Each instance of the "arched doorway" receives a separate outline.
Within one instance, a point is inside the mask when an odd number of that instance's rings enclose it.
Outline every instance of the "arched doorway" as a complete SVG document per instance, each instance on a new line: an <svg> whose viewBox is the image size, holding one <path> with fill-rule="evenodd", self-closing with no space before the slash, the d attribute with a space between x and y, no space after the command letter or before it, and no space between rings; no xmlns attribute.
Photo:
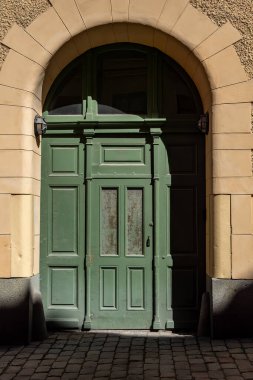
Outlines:
<svg viewBox="0 0 253 380"><path fill-rule="evenodd" d="M193 82L177 64L157 50L133 44L116 44L90 50L66 68L54 84L47 98L44 115L48 124L48 131L43 139L42 162L41 265L42 291L47 319L50 323L65 327L145 329L196 328L201 296L204 290L205 258L205 154L205 139L196 126L202 110L201 102Z"/></svg>

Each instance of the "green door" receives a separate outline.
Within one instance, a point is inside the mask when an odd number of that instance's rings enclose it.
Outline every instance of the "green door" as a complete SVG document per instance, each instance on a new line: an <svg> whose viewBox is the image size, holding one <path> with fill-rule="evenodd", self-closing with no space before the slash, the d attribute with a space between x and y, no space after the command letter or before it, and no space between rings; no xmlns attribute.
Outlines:
<svg viewBox="0 0 253 380"><path fill-rule="evenodd" d="M89 226L86 251L87 257L86 263L87 285L86 289L87 313L84 323L84 328L129 328L147 329L151 327L153 314L152 305L153 278L152 273L153 246L152 209L152 194L150 148L144 137L135 138L127 136L123 139L119 137L111 136L109 137L95 137L91 149L87 154L93 158L92 170L89 174L92 178L90 185L90 196L88 201L90 206L90 213L86 212Z"/></svg>
<svg viewBox="0 0 253 380"><path fill-rule="evenodd" d="M80 141L80 137L49 136L43 139L42 148L43 155L42 178L41 219L41 288L43 296L44 307L48 323L53 327L76 328L82 326L84 310L84 273L83 269L84 249L84 195L83 179L84 175L84 158L83 145Z"/></svg>
<svg viewBox="0 0 253 380"><path fill-rule="evenodd" d="M91 276L91 312L92 328L138 328L147 329L151 327L152 317L152 229L150 225L152 221L152 189L149 180L113 179L99 180L94 183L92 198L92 206L93 210L91 223L92 237Z"/></svg>

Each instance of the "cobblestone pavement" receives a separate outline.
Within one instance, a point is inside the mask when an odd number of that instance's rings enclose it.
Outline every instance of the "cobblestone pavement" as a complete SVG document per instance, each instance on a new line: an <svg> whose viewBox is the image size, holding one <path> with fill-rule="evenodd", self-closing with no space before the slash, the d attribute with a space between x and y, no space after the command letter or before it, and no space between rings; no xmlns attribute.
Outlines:
<svg viewBox="0 0 253 380"><path fill-rule="evenodd" d="M162 332L156 333L144 331L132 331L80 332L66 331L51 333L48 338L42 342L34 342L26 346L0 346L0 379L4 380L11 379L82 379L86 380L93 379L127 379L131 380L146 379L176 379L181 380L200 379L225 379L230 380L253 379L253 339L213 340L207 339L198 339L193 336L171 334L170 332Z"/></svg>

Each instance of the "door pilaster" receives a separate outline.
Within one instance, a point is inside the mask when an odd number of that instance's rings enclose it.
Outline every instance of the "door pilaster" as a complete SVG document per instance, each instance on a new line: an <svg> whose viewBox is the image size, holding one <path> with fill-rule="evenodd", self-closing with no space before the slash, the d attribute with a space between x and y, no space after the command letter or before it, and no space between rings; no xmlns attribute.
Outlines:
<svg viewBox="0 0 253 380"><path fill-rule="evenodd" d="M91 208L92 186L92 164L93 144L94 130L85 130L85 139L86 161L86 174L85 178L86 192L86 248L84 265L85 267L86 289L86 295L85 316L83 326L84 329L91 329L92 320L91 311L91 304L90 300L91 292L91 275L92 253L92 247L91 224L91 219L92 217L91 212L92 212Z"/></svg>
<svg viewBox="0 0 253 380"><path fill-rule="evenodd" d="M160 294L159 290L160 276L160 258L159 235L159 221L160 217L159 204L160 181L159 164L159 156L160 140L160 136L162 132L160 128L151 128L150 132L152 136L152 162L153 202L154 228L153 232L154 242L153 264L154 288L154 311L152 327L154 330L158 330L162 328L161 324L160 313Z"/></svg>

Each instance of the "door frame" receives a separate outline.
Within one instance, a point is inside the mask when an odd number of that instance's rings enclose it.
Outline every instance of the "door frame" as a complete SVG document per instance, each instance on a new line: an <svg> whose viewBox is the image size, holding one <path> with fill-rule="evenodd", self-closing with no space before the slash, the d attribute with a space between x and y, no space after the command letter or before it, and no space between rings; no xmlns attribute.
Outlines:
<svg viewBox="0 0 253 380"><path fill-rule="evenodd" d="M158 66L157 56L158 52L153 49L133 44L117 44L113 46L105 46L86 53L85 56L80 57L67 67L56 81L51 90L46 101L44 116L48 125L48 129L47 133L48 137L53 136L79 136L81 143L84 143L86 153L86 180L85 189L86 204L90 205L90 196L92 189L91 183L92 179L91 166L92 168L92 142L95 135L102 134L113 135L116 130L119 135L147 133L151 136L153 149L153 177L154 205L153 210L156 229L154 232L154 293L155 297L154 308L154 316L152 328L157 330L161 328L160 311L160 303L161 291L159 283L159 240L155 237L159 235L159 208L155 206L159 203L160 189L159 166L159 160L154 159L159 155L159 146L162 134L179 133L200 133L197 128L198 114L188 117L178 117L172 120L157 117L158 111L156 97L159 103L158 91L159 79L156 75ZM149 97L148 103L150 108L147 117L142 117L134 115L117 115L109 116L97 114L97 103L89 93L93 95L93 89L95 80L94 75L89 77L89 73L92 68L93 58L107 50L134 48L149 53L149 58L151 70L148 71L148 80L153 93L148 93ZM78 61L82 63L83 71L84 75L82 79L88 83L82 95L83 99L83 115L61 116L49 115L47 108L50 102L55 95L55 91L71 68L78 64ZM165 57L168 61L175 69L179 71L191 88L193 96L198 107L198 111L200 114L202 109L200 98L192 81L176 63L168 57ZM89 272L89 265L91 244L90 237L90 226L88 222L85 224L86 234L86 248L87 256L85 262L87 269L86 284L88 290L91 286ZM89 299L87 299L85 325L84 327L79 318L78 327L90 328L91 324L89 305ZM166 328L174 328L173 319L173 311L169 310L170 317L166 323ZM41 253L42 273L45 266L43 255L46 256L45 247L42 242L41 247ZM45 220L42 212L41 226L43 232ZM63 321L58 321L57 324L68 327L68 323ZM87 210L87 217L89 220L91 210ZM45 196L42 196L42 201L47 201ZM41 287L45 288L45 284Z"/></svg>

